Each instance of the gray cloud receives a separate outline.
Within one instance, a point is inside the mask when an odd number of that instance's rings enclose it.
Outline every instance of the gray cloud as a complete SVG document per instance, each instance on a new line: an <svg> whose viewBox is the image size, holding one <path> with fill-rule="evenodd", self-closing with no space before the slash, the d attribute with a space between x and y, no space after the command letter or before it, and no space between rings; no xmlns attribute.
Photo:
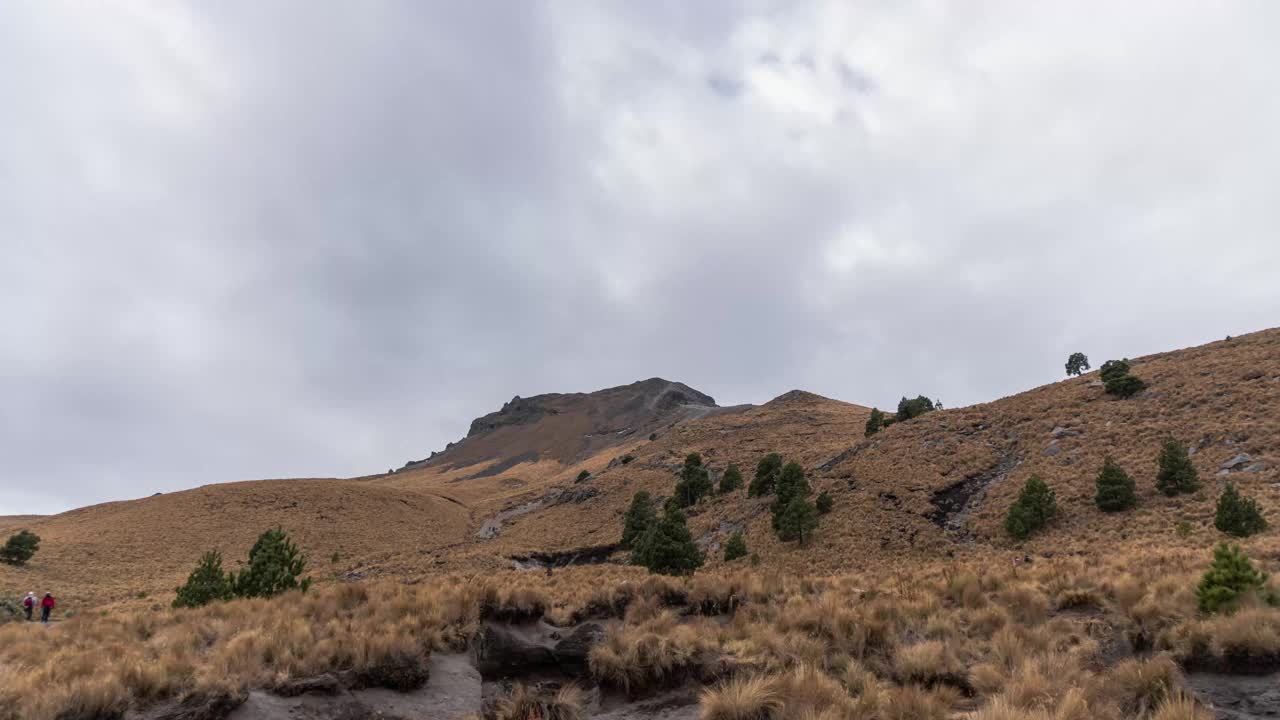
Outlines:
<svg viewBox="0 0 1280 720"><path fill-rule="evenodd" d="M982 401L1055 379L1066 353L1081 348L1097 360L1193 344L1274 324L1277 310L1280 145L1271 69L1280 58L1264 32L1279 18L1269 5L1206 10L1191 2L1053 9L1017 3L943 10L932 4L768 3L383 3L323 10L301 4L134 5L7 4L0 11L0 398L0 513L37 512L233 479L370 473L439 447L513 394L592 389L655 375L686 381L725 402L762 401L794 386L881 407L921 391L955 405Z"/></svg>

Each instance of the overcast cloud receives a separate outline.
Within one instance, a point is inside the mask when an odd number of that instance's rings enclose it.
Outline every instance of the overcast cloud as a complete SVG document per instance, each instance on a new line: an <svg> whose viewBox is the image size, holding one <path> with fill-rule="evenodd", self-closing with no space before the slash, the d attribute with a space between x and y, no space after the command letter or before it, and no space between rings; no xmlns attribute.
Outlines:
<svg viewBox="0 0 1280 720"><path fill-rule="evenodd" d="M989 400L1057 379L1068 352L1083 349L1094 361L1166 350L1273 326L1280 315L1280 101L1277 3L751 2L68 2L14 0L0 4L0 513L45 512L215 482L268 477L356 475L396 466L464 435L470 420L517 394L590 390L655 376L684 381L725 403L760 402L795 387L854 402L892 407L900 395L926 393L952 406Z"/></svg>

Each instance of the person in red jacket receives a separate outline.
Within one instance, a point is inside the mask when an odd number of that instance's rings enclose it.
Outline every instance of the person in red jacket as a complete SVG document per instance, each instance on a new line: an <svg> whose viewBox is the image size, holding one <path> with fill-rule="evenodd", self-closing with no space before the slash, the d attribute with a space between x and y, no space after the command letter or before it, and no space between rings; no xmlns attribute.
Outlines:
<svg viewBox="0 0 1280 720"><path fill-rule="evenodd" d="M41 622L48 624L51 612L55 606L56 602L51 593L46 593L41 601Z"/></svg>

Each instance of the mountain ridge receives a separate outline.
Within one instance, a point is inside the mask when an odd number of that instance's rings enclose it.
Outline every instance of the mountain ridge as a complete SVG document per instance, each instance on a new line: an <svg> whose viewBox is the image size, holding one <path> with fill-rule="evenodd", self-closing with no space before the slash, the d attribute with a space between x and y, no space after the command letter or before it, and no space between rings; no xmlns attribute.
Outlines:
<svg viewBox="0 0 1280 720"><path fill-rule="evenodd" d="M835 504L806 548L778 541L769 525L768 498L748 498L741 492L705 500L689 510L689 527L715 569L722 564L717 551L729 533L741 530L764 565L827 572L970 554L1120 552L1131 543L1202 544L1216 535L1211 519L1217 491L1227 480L1269 509L1280 504L1280 328L1195 347L1152 354L1131 361L1148 388L1129 400L1107 396L1093 372L972 406L931 412L864 438L870 408L793 390L759 406L720 407L702 404L692 387L672 383L689 403L665 394L664 380L654 379L589 393L533 395L537 418L484 428L432 462L393 473L350 479L276 480L226 484L85 508L50 517L0 519L0 527L29 526L46 540L27 569L0 568L0 590L57 589L71 606L90 607L170 592L205 549L220 549L227 558L241 558L257 532L280 524L297 537L318 580L387 576L412 581L442 572L505 572L533 557L626 561L614 551L626 507L637 490L670 497L685 454L698 451L715 481L733 463L749 478L759 458L775 451L807 468L813 490L829 492ZM1019 545L1004 535L1001 520L1024 480L1038 473L1057 494L1062 513L1044 532ZM1205 489L1197 495L1166 499L1154 490L1155 458L1168 436L1188 444ZM1108 453L1138 482L1139 507L1125 514L1103 514L1093 506L1094 476ZM1264 553L1280 551L1274 532L1247 541ZM1174 530L1183 521L1191 528L1187 537Z"/></svg>

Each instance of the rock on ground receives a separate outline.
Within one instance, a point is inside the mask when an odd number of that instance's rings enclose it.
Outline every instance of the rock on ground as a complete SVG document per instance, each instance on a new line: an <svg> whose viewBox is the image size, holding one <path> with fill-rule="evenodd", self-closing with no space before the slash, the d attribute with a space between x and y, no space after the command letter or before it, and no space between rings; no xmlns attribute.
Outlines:
<svg viewBox="0 0 1280 720"><path fill-rule="evenodd" d="M429 680L422 688L404 693L379 688L351 692L343 690L335 694L306 694L295 697L283 697L264 692L251 692L246 702L228 716L228 720L460 720L481 710L481 676L464 655L432 655Z"/></svg>

